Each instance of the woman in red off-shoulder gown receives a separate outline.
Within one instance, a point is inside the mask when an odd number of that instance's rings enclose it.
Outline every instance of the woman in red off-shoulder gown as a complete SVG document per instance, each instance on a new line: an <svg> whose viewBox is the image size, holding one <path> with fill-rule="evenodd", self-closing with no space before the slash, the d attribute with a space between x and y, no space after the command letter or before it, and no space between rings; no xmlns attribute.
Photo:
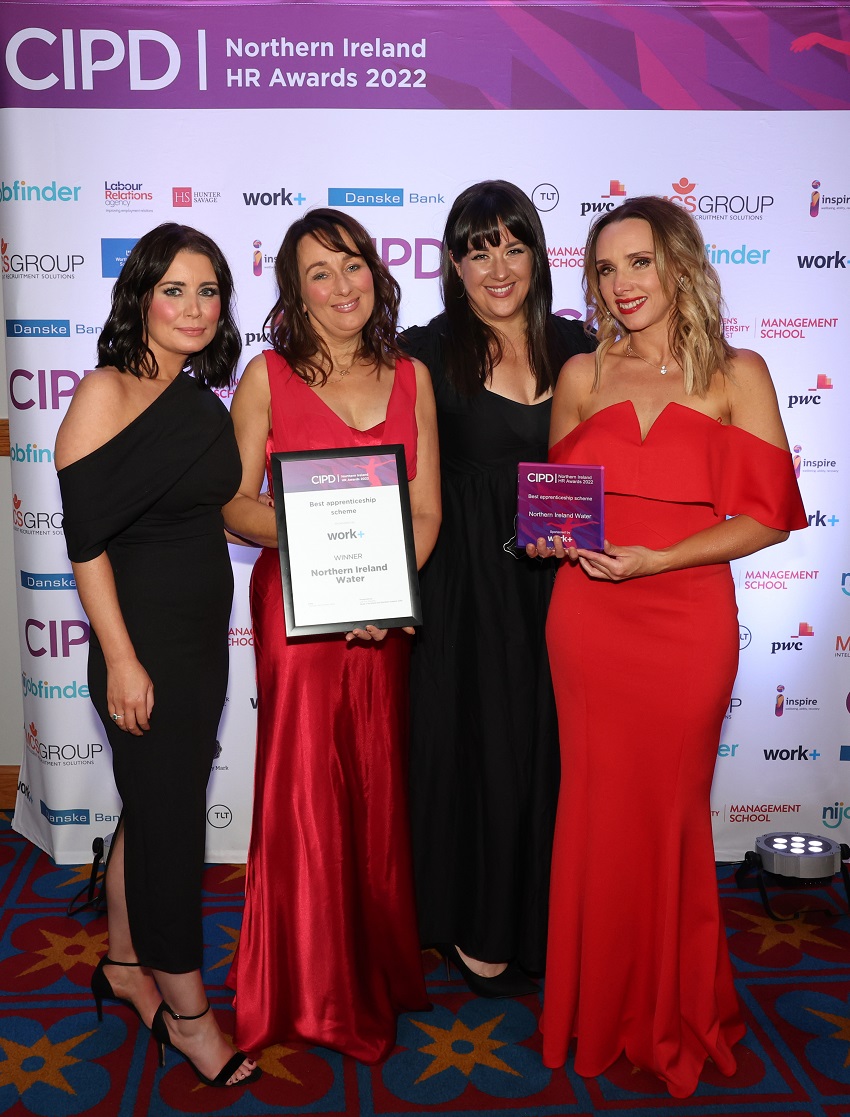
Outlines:
<svg viewBox="0 0 850 1117"><path fill-rule="evenodd" d="M546 1066L562 1066L575 1037L575 1072L589 1077L601 1074L622 1055L663 1079L673 1097L693 1094L707 1058L728 1076L736 1071L732 1047L743 1035L716 888L709 797L720 731L737 670L738 623L730 560L782 540L790 529L807 526L770 378L760 357L728 348L719 331L719 289L692 220L668 203L651 198L632 200L594 226L587 248L588 305L598 312L601 358L577 356L564 368L554 402L550 461L604 465L606 553L571 550L557 578L546 631L559 717L563 774L553 857L547 973L542 1026ZM712 362L687 362L692 301L716 308Z"/></svg>

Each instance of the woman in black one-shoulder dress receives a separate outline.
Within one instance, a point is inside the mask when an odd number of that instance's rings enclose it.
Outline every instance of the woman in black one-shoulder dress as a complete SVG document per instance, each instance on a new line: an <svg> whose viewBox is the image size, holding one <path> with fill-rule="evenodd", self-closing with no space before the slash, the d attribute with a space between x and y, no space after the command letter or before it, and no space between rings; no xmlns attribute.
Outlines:
<svg viewBox="0 0 850 1117"><path fill-rule="evenodd" d="M89 682L91 696L112 747L114 774L123 807L106 873L110 956L102 958L91 979L99 1016L104 997L123 1001L150 1025L162 1057L166 1044L182 1054L205 1083L222 1087L256 1079L260 1070L229 1046L210 1011L202 983L201 883L206 825L205 795L228 678L227 630L232 597L232 576L220 508L237 490L242 470L229 413L210 388L230 383L241 346L230 312L232 280L222 253L206 236L184 226L165 224L143 236L129 256L113 291L112 310L98 341L98 369L81 382L59 432L56 448L66 539L80 597L91 623Z"/></svg>

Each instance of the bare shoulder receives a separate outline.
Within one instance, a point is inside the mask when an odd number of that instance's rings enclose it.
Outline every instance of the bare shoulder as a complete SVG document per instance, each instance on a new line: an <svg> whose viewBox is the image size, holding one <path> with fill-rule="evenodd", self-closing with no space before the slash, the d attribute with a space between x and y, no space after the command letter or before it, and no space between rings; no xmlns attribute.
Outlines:
<svg viewBox="0 0 850 1117"><path fill-rule="evenodd" d="M255 406L259 403L268 406L271 398L268 367L265 356L261 353L251 359L241 373L233 398L233 406L236 410L249 403Z"/></svg>
<svg viewBox="0 0 850 1117"><path fill-rule="evenodd" d="M560 399L568 399L578 402L587 397L592 390L595 374L595 358L593 354L583 353L571 357L564 365L560 371L556 388L556 396Z"/></svg>
<svg viewBox="0 0 850 1117"><path fill-rule="evenodd" d="M55 454L57 468L62 468L92 452L111 438L125 425L126 391L125 374L112 367L103 367L88 373L77 386L67 413L59 429L57 437Z"/></svg>
<svg viewBox="0 0 850 1117"><path fill-rule="evenodd" d="M726 379L726 391L732 424L782 448L787 449L788 445L770 372L763 358L756 352L739 348L732 359L730 371Z"/></svg>
<svg viewBox="0 0 850 1117"><path fill-rule="evenodd" d="M417 396L424 391L433 396L432 382L429 369L423 362L416 358L411 357L409 358L414 368L417 387Z"/></svg>

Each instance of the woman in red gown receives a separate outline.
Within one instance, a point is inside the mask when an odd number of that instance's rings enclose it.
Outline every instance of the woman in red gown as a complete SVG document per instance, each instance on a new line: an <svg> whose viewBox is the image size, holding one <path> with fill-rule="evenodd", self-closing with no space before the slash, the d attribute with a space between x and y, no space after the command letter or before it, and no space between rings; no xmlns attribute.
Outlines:
<svg viewBox="0 0 850 1117"><path fill-rule="evenodd" d="M574 1037L576 1073L595 1077L624 1053L634 1064L658 1074L674 1097L692 1095L707 1058L728 1076L737 1069L732 1047L743 1035L717 895L708 800L721 727L737 670L738 623L730 561L776 543L806 523L771 379L763 360L753 352L732 349L723 338L719 285L697 225L683 210L659 198L635 198L599 219L591 228L585 258L585 292L600 344L595 355L574 356L560 376L553 403L550 460L605 466L605 553L571 549L557 578L546 631L559 716L563 775L553 857L547 974L542 1025L546 1066L561 1067Z"/></svg>
<svg viewBox="0 0 850 1117"><path fill-rule="evenodd" d="M280 296L268 319L273 348L248 363L234 397L232 412L243 465L241 492L223 511L229 529L264 547L253 571L251 597L258 680L258 733L254 808L242 933L230 980L235 989L236 1031L249 1051L292 1039L333 1048L369 1064L385 1059L394 1046L398 1013L427 1007L414 907L406 787L409 636L372 627L342 635L286 638L274 510L256 503L271 452L402 443L405 448L417 562L420 567L433 548L441 518L435 407L427 368L402 356L395 343L399 290L363 227L342 211L312 210L289 228L275 263Z"/></svg>

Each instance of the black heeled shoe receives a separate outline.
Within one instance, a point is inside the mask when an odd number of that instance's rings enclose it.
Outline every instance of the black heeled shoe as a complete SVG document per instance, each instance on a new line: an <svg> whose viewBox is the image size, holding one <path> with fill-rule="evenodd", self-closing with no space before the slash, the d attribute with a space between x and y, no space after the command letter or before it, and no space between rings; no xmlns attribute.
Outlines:
<svg viewBox="0 0 850 1117"><path fill-rule="evenodd" d="M471 992L480 997L494 999L519 997L539 992L539 986L530 978L525 975L515 963L510 962L502 973L492 977L485 977L474 972L462 959L456 947L452 944L443 944L437 948L446 960L448 974L450 961L456 966Z"/></svg>
<svg viewBox="0 0 850 1117"><path fill-rule="evenodd" d="M173 1012L166 1002L162 1001L157 1010L151 1025L151 1037L158 1050L159 1067L163 1067L165 1063L165 1048L169 1047L185 1060L203 1084L212 1087L236 1087L255 1082L262 1074L261 1068L257 1065L246 1077L228 1085L228 1080L239 1068L248 1056L239 1050L226 1062L214 1079L210 1079L201 1072L189 1057L176 1046L170 1037L165 1019L166 1012L175 1020L198 1020L211 1011L209 1002L202 1013L192 1016L178 1014Z"/></svg>
<svg viewBox="0 0 850 1117"><path fill-rule="evenodd" d="M91 989L96 1005L98 1019L101 1023L103 1019L102 1003L104 999L112 1000L131 1008L141 1020L141 1015L135 1005L128 999L116 995L104 971L105 964L124 967L140 967L140 962L130 962L116 961L106 956L102 956L92 975L91 982Z"/></svg>

